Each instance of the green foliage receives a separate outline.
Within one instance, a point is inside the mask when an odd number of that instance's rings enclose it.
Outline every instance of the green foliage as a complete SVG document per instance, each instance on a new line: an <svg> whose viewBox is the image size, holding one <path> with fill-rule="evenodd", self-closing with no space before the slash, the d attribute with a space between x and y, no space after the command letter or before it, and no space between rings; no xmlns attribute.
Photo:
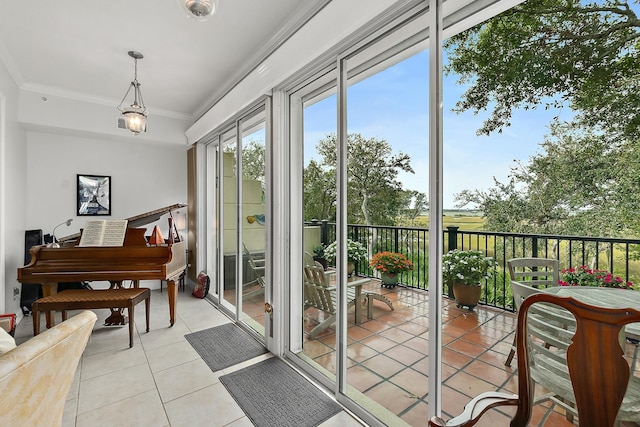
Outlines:
<svg viewBox="0 0 640 427"><path fill-rule="evenodd" d="M579 266L581 267L565 269L561 271L560 286L582 286L605 287L612 288L633 289L633 283L624 281L621 277L613 275L612 273L603 270L591 269L587 266Z"/></svg>
<svg viewBox="0 0 640 427"><path fill-rule="evenodd" d="M421 251L414 247L414 249L407 255L415 267L411 270L403 273L403 278L407 280L405 281L419 288L428 289L428 284L427 284L429 272L429 259L428 252Z"/></svg>
<svg viewBox="0 0 640 427"><path fill-rule="evenodd" d="M530 108L568 105L574 110L581 112L584 121L633 138L637 137L640 124L640 106L637 95L640 91L640 65L638 55L638 39L640 35L640 22L626 0L604 0L588 2L576 0L528 0L485 22L451 38L445 42L449 63L445 71L459 75L459 82L470 86L456 105L455 111L471 110L477 113L491 108L491 115L479 130L478 134L489 134L509 126L513 110L521 107Z"/></svg>
<svg viewBox="0 0 640 427"><path fill-rule="evenodd" d="M388 142L374 138L365 139L361 134L349 134L347 140L347 199L348 222L362 224L393 225L402 214L414 218L425 205L425 196L420 193L404 190L398 176L400 171L413 173L408 155L400 153L394 155ZM337 140L335 134L329 134L317 144L317 151L323 157L320 162L312 160L304 171L304 211L305 221L313 218L335 220L337 193L336 188Z"/></svg>
<svg viewBox="0 0 640 427"><path fill-rule="evenodd" d="M357 263L365 259L367 254L367 249L361 243L347 239L347 258L349 262ZM327 260L334 263L337 255L337 242L334 241L325 248L324 253Z"/></svg>
<svg viewBox="0 0 640 427"><path fill-rule="evenodd" d="M470 85L454 109L459 112L491 110L490 116L476 133L487 135L510 125L512 110L542 107L570 107L576 114L570 123L552 122L549 133L542 145L543 153L532 157L528 164L517 163L506 183L497 182L489 191L464 191L456 196L460 207L472 202L486 214L486 229L497 231L631 237L640 235L640 150L638 143L640 132L640 103L638 97L640 86L640 21L627 0L602 0L586 2L575 0L529 0L448 40L446 46L449 63L445 72L459 75L459 82Z"/></svg>
<svg viewBox="0 0 640 427"><path fill-rule="evenodd" d="M324 258L325 256L325 249L324 245L317 245L313 247L314 256L318 258Z"/></svg>
<svg viewBox="0 0 640 427"><path fill-rule="evenodd" d="M411 270L413 269L413 262L404 255L405 254L387 251L375 253L370 262L370 266L383 273L398 273Z"/></svg>
<svg viewBox="0 0 640 427"><path fill-rule="evenodd" d="M609 133L577 124L557 123L551 125L551 132L542 145L542 152L531 158L528 165L520 164L511 171L507 185L496 181L494 187L486 191L464 191L455 196L459 205L475 204L484 212L486 219L485 229L495 231L597 236L602 237L632 236L640 234L640 220L637 215L640 204L640 168L640 150L636 144L622 143Z"/></svg>
<svg viewBox="0 0 640 427"><path fill-rule="evenodd" d="M265 143L261 140L260 141L252 140L242 146L242 174L243 180L252 180L261 182L262 192L262 203L265 199ZM224 153L231 153L234 155L233 170L233 174L236 175L237 171L237 165L235 161L236 149L236 144L226 145L224 149Z"/></svg>
<svg viewBox="0 0 640 427"><path fill-rule="evenodd" d="M458 283L469 285L478 285L484 280L491 278L495 267L495 263L493 258L484 256L483 252L471 250L462 250L454 249L443 255L442 260L443 278L444 282L449 284Z"/></svg>
<svg viewBox="0 0 640 427"><path fill-rule="evenodd" d="M445 211L443 215L443 228L447 228L449 226L458 226L462 230L468 231L483 230L486 220L482 213L478 212L473 215L454 215ZM416 227L429 228L429 215L422 215L417 217L414 221Z"/></svg>
<svg viewBox="0 0 640 427"><path fill-rule="evenodd" d="M305 220L309 221L313 219L326 219L335 223L336 217L336 209L335 205L336 199L336 180L335 169L331 170L326 170L319 164L315 160L311 160L309 164L304 171L304 216Z"/></svg>
<svg viewBox="0 0 640 427"><path fill-rule="evenodd" d="M264 188L265 178L265 146L264 141L258 141L252 140L242 146L242 170L243 178L246 179L260 181Z"/></svg>
<svg viewBox="0 0 640 427"><path fill-rule="evenodd" d="M400 212L395 224L394 225L418 226L417 219L422 213L428 209L427 195L417 191L409 190L405 190L402 197L406 200L402 203L405 207Z"/></svg>
<svg viewBox="0 0 640 427"><path fill-rule="evenodd" d="M481 299L487 304L514 310L513 297L510 282L509 274L501 269L496 269L493 280L488 282L484 287Z"/></svg>

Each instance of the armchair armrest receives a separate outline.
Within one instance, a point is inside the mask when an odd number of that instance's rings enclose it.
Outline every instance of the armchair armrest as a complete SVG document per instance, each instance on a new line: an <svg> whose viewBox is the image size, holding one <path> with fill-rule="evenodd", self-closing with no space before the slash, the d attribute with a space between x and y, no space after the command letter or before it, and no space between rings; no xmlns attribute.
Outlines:
<svg viewBox="0 0 640 427"><path fill-rule="evenodd" d="M14 336L15 330L16 315L13 313L9 313L11 314L0 314L0 327L1 327L12 336Z"/></svg>
<svg viewBox="0 0 640 427"><path fill-rule="evenodd" d="M446 427L473 426L484 413L488 410L498 406L517 406L519 402L518 395L495 392L486 392L480 394L471 400L464 408L463 412L459 415L446 422L442 418L436 417L432 417L429 422L429 427Z"/></svg>
<svg viewBox="0 0 640 427"><path fill-rule="evenodd" d="M352 287L364 284L369 282L370 280L371 282L371 278L365 277L363 278L359 278L349 281L347 281L347 287Z"/></svg>

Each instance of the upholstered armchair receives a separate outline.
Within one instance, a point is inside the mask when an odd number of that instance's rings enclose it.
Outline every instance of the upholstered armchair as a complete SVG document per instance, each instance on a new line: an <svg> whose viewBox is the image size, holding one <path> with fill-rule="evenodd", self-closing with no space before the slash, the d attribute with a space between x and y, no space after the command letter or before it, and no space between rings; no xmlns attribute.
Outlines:
<svg viewBox="0 0 640 427"><path fill-rule="evenodd" d="M77 315L34 337L0 357L0 392L3 396L0 400L0 411L3 426L60 426L66 399L80 358L85 348L97 317L92 311L83 311Z"/></svg>

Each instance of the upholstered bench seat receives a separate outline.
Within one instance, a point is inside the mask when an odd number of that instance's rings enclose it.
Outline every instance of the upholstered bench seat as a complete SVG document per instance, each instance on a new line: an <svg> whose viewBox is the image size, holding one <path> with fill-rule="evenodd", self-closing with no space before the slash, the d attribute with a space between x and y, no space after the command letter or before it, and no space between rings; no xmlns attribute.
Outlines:
<svg viewBox="0 0 640 427"><path fill-rule="evenodd" d="M67 319L66 310L112 308L113 309L127 309L129 320L129 347L133 347L134 309L135 305L144 300L146 309L146 331L149 332L150 289L146 288L131 288L127 289L89 290L86 289L78 290L68 290L58 293L37 300L32 304L34 336L39 334L40 324L40 312L62 311L62 317L63 321Z"/></svg>

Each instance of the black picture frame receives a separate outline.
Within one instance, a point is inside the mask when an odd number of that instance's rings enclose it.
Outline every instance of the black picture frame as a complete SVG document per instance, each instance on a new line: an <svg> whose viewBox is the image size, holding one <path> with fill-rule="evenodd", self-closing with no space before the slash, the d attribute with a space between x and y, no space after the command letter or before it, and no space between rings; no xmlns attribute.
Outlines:
<svg viewBox="0 0 640 427"><path fill-rule="evenodd" d="M77 174L77 216L111 216L111 176L95 175Z"/></svg>

